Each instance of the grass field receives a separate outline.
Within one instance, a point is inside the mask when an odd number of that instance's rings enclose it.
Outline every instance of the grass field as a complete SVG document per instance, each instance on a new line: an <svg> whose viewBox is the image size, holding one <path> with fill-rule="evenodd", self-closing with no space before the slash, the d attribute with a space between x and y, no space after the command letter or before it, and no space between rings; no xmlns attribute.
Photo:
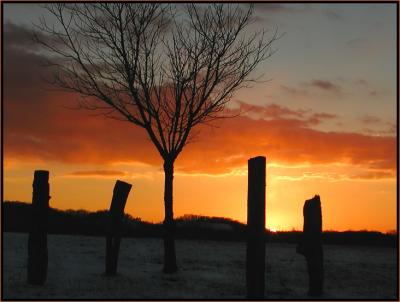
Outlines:
<svg viewBox="0 0 400 302"><path fill-rule="evenodd" d="M26 283L27 271L27 234L15 233L3 233L3 299L176 299L245 299L245 243L190 240L177 240L177 252L179 272L172 275L162 274L163 244L161 239L146 239L126 238L122 239L118 269L119 274L115 277L104 277L105 239L100 237L48 235L49 264L47 281L44 286L31 286ZM396 299L397 289L397 250L393 248L360 246L326 245L324 248L325 292L321 299ZM307 299L308 280L305 258L295 253L295 245L271 243L266 245L266 299Z"/></svg>

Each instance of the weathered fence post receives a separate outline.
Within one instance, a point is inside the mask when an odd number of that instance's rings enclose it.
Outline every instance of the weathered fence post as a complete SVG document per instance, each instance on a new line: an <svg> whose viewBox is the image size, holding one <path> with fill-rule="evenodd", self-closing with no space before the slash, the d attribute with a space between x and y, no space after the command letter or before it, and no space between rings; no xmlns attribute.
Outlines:
<svg viewBox="0 0 400 302"><path fill-rule="evenodd" d="M38 285L42 285L45 283L47 276L48 256L47 245L47 234L48 212L50 195L49 197L49 171L37 170L34 172L33 193L31 209L31 221L28 239L28 275L27 279L29 284Z"/></svg>
<svg viewBox="0 0 400 302"><path fill-rule="evenodd" d="M266 173L266 158L261 156L253 158L249 159L248 164L248 202L247 225L247 244L246 267L246 277L247 299L264 299L265 281L265 201Z"/></svg>
<svg viewBox="0 0 400 302"><path fill-rule="evenodd" d="M322 216L320 198L317 194L312 199L306 200L303 209L304 222L302 239L297 248L297 252L305 256L306 260L309 277L309 289L308 294L311 296L318 296L322 294L323 288L324 271L323 270L323 259L322 236Z"/></svg>
<svg viewBox="0 0 400 302"><path fill-rule="evenodd" d="M127 199L132 186L131 184L118 180L117 180L113 191L113 195L108 215L108 219L106 235L106 275L111 276L116 275L117 271L117 267L119 250L121 238L121 227L122 219L124 214L124 210Z"/></svg>

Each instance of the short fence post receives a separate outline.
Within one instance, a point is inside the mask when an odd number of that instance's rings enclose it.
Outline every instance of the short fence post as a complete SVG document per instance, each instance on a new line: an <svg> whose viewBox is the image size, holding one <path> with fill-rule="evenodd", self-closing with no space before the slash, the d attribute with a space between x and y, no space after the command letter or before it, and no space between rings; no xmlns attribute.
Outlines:
<svg viewBox="0 0 400 302"><path fill-rule="evenodd" d="M322 236L322 216L320 198L317 194L312 199L306 200L303 209L304 222L302 239L297 248L297 252L305 256L306 260L309 277L309 289L308 294L311 296L318 296L322 294L323 288L324 271L323 270L323 259Z"/></svg>
<svg viewBox="0 0 400 302"><path fill-rule="evenodd" d="M27 264L28 274L27 278L29 284L36 285L42 285L45 283L47 276L48 256L47 245L47 230L49 201L50 198L49 193L49 171L37 170L34 172L33 193L31 209L31 221L28 239L28 266Z"/></svg>
<svg viewBox="0 0 400 302"><path fill-rule="evenodd" d="M117 271L117 267L119 250L121 238L121 227L122 219L124 214L124 210L127 199L132 186L131 184L118 180L117 180L113 191L113 195L108 215L107 227L106 236L106 275L111 276L116 275Z"/></svg>
<svg viewBox="0 0 400 302"><path fill-rule="evenodd" d="M248 162L248 202L247 225L247 244L246 267L246 277L247 299L264 299L265 281L265 198L266 176L266 158L259 156L260 157L251 158Z"/></svg>

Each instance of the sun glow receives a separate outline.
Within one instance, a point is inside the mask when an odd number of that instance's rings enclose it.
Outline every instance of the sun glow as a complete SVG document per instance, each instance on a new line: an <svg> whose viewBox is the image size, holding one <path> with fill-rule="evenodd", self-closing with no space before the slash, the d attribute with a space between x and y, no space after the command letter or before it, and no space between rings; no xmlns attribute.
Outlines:
<svg viewBox="0 0 400 302"><path fill-rule="evenodd" d="M271 231L269 232L276 233L277 231L278 230L274 227L271 227L269 230Z"/></svg>

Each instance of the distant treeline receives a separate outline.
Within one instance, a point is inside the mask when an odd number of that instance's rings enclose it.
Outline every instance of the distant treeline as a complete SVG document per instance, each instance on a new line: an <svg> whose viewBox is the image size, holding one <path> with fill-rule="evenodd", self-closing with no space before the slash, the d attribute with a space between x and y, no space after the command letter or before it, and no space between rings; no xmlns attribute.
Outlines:
<svg viewBox="0 0 400 302"><path fill-rule="evenodd" d="M189 239L217 240L236 241L244 241L246 237L246 225L237 221L227 218L192 215L186 215L176 219L177 228L176 233L176 238ZM63 234L100 236L104 236L106 231L107 219L108 211L104 210L100 211L92 212L81 210L68 210L64 211L52 208L50 208L48 219L48 234ZM379 232L363 231L350 231L342 232L328 231L323 233L323 243L328 244L371 245L397 247L397 234L384 234ZM30 209L30 204L19 202L4 201L3 204L3 231L8 232L28 232L31 218ZM150 237L163 238L163 229L161 223L151 223L143 221L139 218L135 218L126 213L123 220L123 236L128 237ZM302 232L298 231L284 231L272 233L266 230L265 239L269 242L296 243L300 241Z"/></svg>

